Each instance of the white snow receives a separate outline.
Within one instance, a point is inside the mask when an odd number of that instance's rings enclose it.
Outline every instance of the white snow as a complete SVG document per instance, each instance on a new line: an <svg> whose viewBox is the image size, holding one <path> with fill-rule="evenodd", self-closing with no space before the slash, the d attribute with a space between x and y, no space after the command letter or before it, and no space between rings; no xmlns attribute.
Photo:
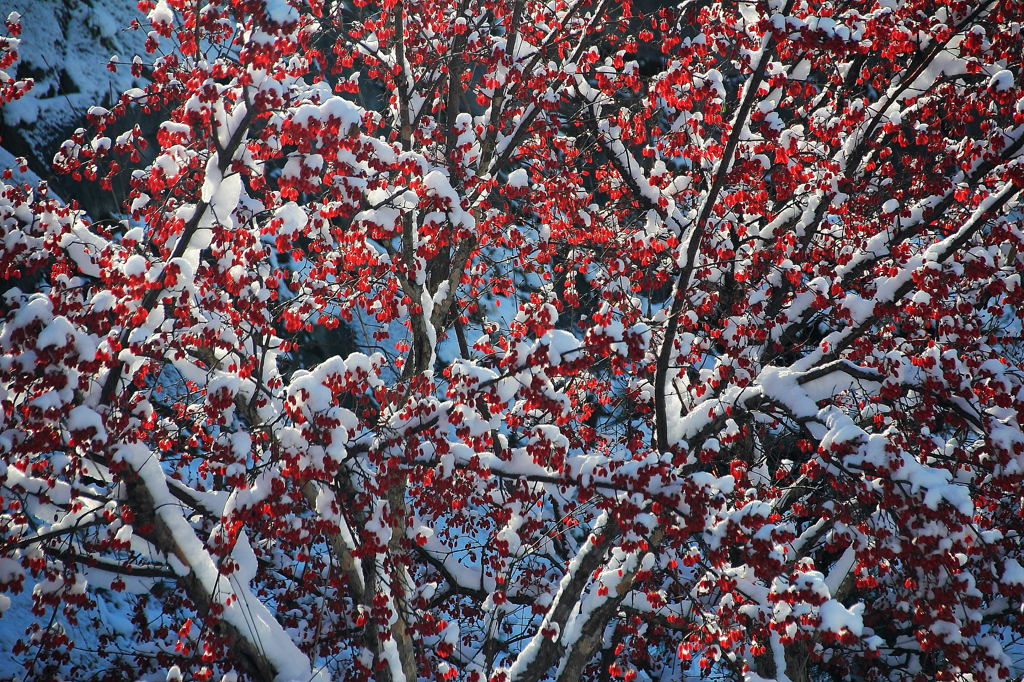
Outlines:
<svg viewBox="0 0 1024 682"><path fill-rule="evenodd" d="M508 177L508 185L517 188L525 188L529 186L529 175L525 169L519 168L511 172Z"/></svg>
<svg viewBox="0 0 1024 682"><path fill-rule="evenodd" d="M273 22L278 24L293 23L298 22L300 18L298 11L285 0L264 0L267 17Z"/></svg>
<svg viewBox="0 0 1024 682"><path fill-rule="evenodd" d="M818 607L821 620L821 629L833 632L839 632L844 629L848 630L854 635L860 637L863 633L863 615L865 608L864 603L857 603L848 609L836 600L830 599Z"/></svg>
<svg viewBox="0 0 1024 682"><path fill-rule="evenodd" d="M173 24L174 18L174 12L165 0L159 0L155 7L149 13L147 17L154 25L159 24L169 26Z"/></svg>
<svg viewBox="0 0 1024 682"><path fill-rule="evenodd" d="M1024 567L1014 559L1009 558L1004 561L1003 573L1001 580L1002 584L1024 586Z"/></svg>
<svg viewBox="0 0 1024 682"><path fill-rule="evenodd" d="M1004 69L992 75L988 83L988 88L997 92L1002 92L1010 90L1014 85L1014 77L1011 71Z"/></svg>

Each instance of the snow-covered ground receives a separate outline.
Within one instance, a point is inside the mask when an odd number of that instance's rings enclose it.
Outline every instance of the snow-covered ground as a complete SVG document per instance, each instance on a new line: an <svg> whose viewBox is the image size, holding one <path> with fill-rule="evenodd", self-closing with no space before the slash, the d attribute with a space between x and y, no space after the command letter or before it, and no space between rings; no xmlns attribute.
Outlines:
<svg viewBox="0 0 1024 682"><path fill-rule="evenodd" d="M137 84L127 68L135 54L146 55L143 48L148 24L137 30L128 28L134 19L146 20L132 2L111 0L1 0L0 14L5 19L14 11L21 16L22 30L18 64L10 70L17 72L19 78L34 78L35 86L20 100L4 105L1 114L6 132L2 143L9 151L14 144L33 150L50 149L79 124L89 106L109 102L126 89ZM105 68L114 54L125 64L114 73ZM0 165L8 165L5 158Z"/></svg>

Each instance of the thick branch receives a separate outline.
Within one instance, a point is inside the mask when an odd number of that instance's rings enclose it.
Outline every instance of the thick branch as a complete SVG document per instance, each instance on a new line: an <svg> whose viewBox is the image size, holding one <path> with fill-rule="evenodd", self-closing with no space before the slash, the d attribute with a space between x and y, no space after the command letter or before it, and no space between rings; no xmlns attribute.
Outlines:
<svg viewBox="0 0 1024 682"><path fill-rule="evenodd" d="M557 682L576 682L581 679L584 668L599 649L604 631L609 621L617 615L621 602L629 593L638 570L642 563L642 557L638 557L634 569L626 574L618 585L614 594L610 595L603 604L590 613L580 629L579 638L566 650ZM645 554L655 550L661 543L664 537L664 528L658 527L653 532L648 542L649 550Z"/></svg>
<svg viewBox="0 0 1024 682"><path fill-rule="evenodd" d="M553 603L539 630L524 652L532 654L533 658L521 666L517 663L510 672L510 682L537 682L552 666L556 665L564 652L564 647L558 640L545 636L543 630L557 625L558 632L562 632L569 617L574 611L585 588L590 581L592 573L603 563L609 550L621 531L615 519L609 519L605 525L593 531L587 543L570 566L569 571L563 578Z"/></svg>
<svg viewBox="0 0 1024 682"><path fill-rule="evenodd" d="M766 71L774 45L774 36L769 36L766 41L757 64L746 86L745 96L738 111L713 182L696 222L687 228L683 241L686 247L685 260L676 282L673 300L663 341L656 365L655 387L656 439L658 450L663 453L669 450L666 393L666 386L678 328L678 319L686 299L685 295L695 266L704 228L725 185L734 155ZM788 15L794 0L788 0L782 13Z"/></svg>

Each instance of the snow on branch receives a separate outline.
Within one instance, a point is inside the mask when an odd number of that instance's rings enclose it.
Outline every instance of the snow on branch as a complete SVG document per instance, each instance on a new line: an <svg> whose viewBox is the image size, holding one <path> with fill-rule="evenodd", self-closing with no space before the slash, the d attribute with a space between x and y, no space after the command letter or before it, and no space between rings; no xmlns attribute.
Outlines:
<svg viewBox="0 0 1024 682"><path fill-rule="evenodd" d="M966 6L879 1L754 3L496 2L144 2L126 39L113 26L122 9L98 0L78 27L53 0L39 0L33 17L10 14L0 35L0 94L15 156L0 148L0 617L0 677L47 678L522 682L703 677L800 682L821 679L1008 679L1024 671L1019 645L1024 588L1020 490L1024 477L1024 218L1024 98L1019 7L997 0ZM107 97L67 55L94 53L85 41L115 42L123 56L102 61L121 95ZM57 99L79 112L67 140L43 145L50 121L69 121Z"/></svg>

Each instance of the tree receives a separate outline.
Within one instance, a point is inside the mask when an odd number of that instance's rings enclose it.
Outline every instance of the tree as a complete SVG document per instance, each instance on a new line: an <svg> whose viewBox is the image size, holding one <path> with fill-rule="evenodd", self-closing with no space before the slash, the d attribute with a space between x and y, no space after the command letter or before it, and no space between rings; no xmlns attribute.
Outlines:
<svg viewBox="0 0 1024 682"><path fill-rule="evenodd" d="M611 0L354 3L274 0L144 1L148 55L109 64L150 82L96 108L54 159L54 168L123 201L123 214L99 220L6 172L0 200L5 317L0 332L1 477L0 612L30 609L35 618L15 650L27 679L211 678L484 681L676 679L699 671L732 679L1004 679L1020 667L1011 643L1023 635L1024 371L1021 354L1024 126L1022 6L1014 0L689 3L649 11ZM345 329L360 351L315 355L309 344L337 341ZM2 67L14 61L20 18L10 17ZM11 101L32 84L4 75L1 94ZM151 140L135 122L144 115L163 121Z"/></svg>

